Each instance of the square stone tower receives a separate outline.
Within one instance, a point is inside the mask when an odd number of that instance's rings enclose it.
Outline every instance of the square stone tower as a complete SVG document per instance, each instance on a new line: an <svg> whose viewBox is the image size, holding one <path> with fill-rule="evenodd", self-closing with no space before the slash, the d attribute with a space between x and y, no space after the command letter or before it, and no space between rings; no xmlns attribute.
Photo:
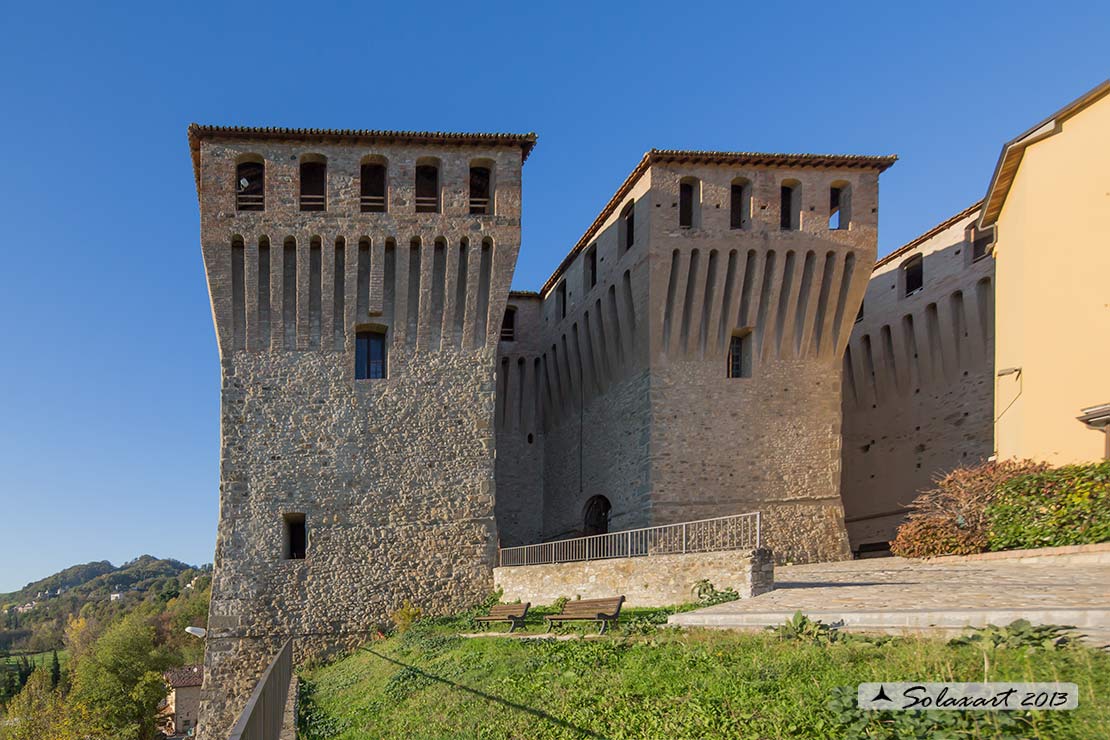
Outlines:
<svg viewBox="0 0 1110 740"><path fill-rule="evenodd" d="M203 738L225 737L264 666L286 639L293 638L297 659L357 645L405 599L444 611L478 601L492 587L491 565L495 556L494 481L495 349L520 243L521 166L536 141L534 135L231 128L192 125L188 132L200 202L201 242L221 361L220 510L200 725Z"/></svg>
<svg viewBox="0 0 1110 740"><path fill-rule="evenodd" d="M757 511L763 512L764 540L781 560L802 562L845 558L849 553L840 494L841 424L841 359L877 253L878 175L896 161L894 157L652 150L645 155L536 296L513 294L509 302L517 323L540 333L539 340L524 335L500 342L499 375L508 387L498 418L498 447L523 450L521 455L497 457L503 501L543 500L542 519L498 502L503 545L553 539Z"/></svg>

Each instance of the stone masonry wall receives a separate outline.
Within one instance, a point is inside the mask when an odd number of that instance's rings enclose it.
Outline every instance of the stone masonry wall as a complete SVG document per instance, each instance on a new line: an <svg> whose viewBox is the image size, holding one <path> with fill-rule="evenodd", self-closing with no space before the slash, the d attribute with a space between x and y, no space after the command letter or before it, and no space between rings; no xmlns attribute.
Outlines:
<svg viewBox="0 0 1110 740"><path fill-rule="evenodd" d="M733 589L746 599L774 589L774 566L771 552L766 549L621 558L547 565L500 567L494 569L494 582L503 591L502 602L520 601L546 606L560 597L590 599L624 595L626 607L670 606L696 601L696 587L699 581L708 580L718 590Z"/></svg>
<svg viewBox="0 0 1110 740"><path fill-rule="evenodd" d="M202 696L202 738L225 736L262 669L287 637L293 636L296 661L354 647L406 599L435 614L477 603L490 591L496 546L494 477L495 343L519 244L520 148L472 149L210 139L202 140L200 173L201 239L221 356L221 502ZM362 213L358 209L358 162L369 153L389 160L389 213ZM266 211L235 212L234 162L248 152L266 161ZM298 158L307 152L327 157L328 211L303 213L297 207ZM354 378L354 332L368 325L387 332L388 378L361 381ZM497 216L469 216L465 185L468 162L479 157L495 164ZM436 156L441 166L442 212L417 215L412 206L413 170L418 157ZM285 559L285 515L303 515L308 534L304 559ZM260 256L269 244L269 272Z"/></svg>
<svg viewBox="0 0 1110 740"><path fill-rule="evenodd" d="M844 461L843 496L852 547L885 543L894 537L910 502L921 492L931 487L936 478L959 466L979 464L991 455L993 448L994 349L994 258L988 255L973 261L970 228L980 215L977 205L942 224L923 240L884 259L871 276L860 320L855 323L844 361ZM902 270L909 260L923 257L924 288L912 295L905 295Z"/></svg>

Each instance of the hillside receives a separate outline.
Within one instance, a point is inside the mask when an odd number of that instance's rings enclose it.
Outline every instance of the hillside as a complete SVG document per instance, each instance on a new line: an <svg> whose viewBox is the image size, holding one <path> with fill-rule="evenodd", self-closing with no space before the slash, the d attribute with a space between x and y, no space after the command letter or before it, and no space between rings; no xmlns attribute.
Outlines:
<svg viewBox="0 0 1110 740"><path fill-rule="evenodd" d="M71 616L109 617L123 612L147 598L167 599L180 593L197 576L208 571L210 566L196 567L176 560L144 555L117 567L104 560L72 566L47 577L33 582L18 591L0 595L0 651L42 651L59 647L67 619Z"/></svg>

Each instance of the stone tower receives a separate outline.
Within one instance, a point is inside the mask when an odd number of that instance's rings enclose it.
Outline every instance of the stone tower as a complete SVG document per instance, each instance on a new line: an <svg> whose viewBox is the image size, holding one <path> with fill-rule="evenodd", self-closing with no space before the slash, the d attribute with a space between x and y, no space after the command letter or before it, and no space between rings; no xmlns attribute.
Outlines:
<svg viewBox="0 0 1110 740"><path fill-rule="evenodd" d="M499 525L503 546L596 533L598 527L622 530L761 510L767 543L780 559L802 562L845 558L849 554L840 495L842 356L877 253L878 177L896 158L843 155L804 155L652 150L641 160L538 294L512 293L509 304L514 332L499 343L498 439Z"/></svg>
<svg viewBox="0 0 1110 740"><path fill-rule="evenodd" d="M298 659L355 645L405 599L441 611L476 602L491 589L496 541L494 514L494 372L497 335L520 245L521 168L536 139L530 135L229 128L192 125L189 134L201 212L201 242L221 361L220 512L202 697L201 732L206 739L225 736L260 673L285 639L293 638Z"/></svg>

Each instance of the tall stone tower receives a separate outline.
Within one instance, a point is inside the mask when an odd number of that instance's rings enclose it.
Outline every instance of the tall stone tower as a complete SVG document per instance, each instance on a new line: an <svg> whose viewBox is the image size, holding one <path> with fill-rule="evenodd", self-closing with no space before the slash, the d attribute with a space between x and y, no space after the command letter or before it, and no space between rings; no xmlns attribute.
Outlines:
<svg viewBox="0 0 1110 740"><path fill-rule="evenodd" d="M201 212L201 242L221 361L220 512L201 710L202 737L224 737L269 658L291 636L299 658L356 645L404 599L445 610L477 601L491 588L496 542L494 515L494 366L498 330L520 244L521 166L536 141L533 135L229 128L192 125L189 134Z"/></svg>
<svg viewBox="0 0 1110 740"><path fill-rule="evenodd" d="M513 330L499 344L498 511L504 545L758 511L763 513L765 541L780 559L801 562L846 558L849 554L840 492L842 356L877 253L878 175L896 161L894 157L651 150L645 155L537 295L513 293L509 302Z"/></svg>

